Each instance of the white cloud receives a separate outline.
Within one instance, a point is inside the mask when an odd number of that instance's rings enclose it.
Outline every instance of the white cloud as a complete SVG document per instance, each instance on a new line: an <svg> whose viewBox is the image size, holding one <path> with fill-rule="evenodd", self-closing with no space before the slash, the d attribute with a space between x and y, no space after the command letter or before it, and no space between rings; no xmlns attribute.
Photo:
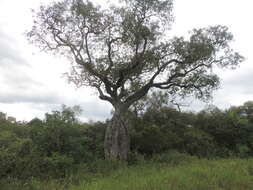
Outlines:
<svg viewBox="0 0 253 190"><path fill-rule="evenodd" d="M27 43L24 33L31 25L32 21L30 9L38 7L42 3L50 2L52 0L27 0L23 1L11 0L0 0L0 110L15 116L20 120L28 120L34 117L43 117L44 113L59 108L61 104L65 104L69 106L77 105L81 105L83 110L82 118L86 121L90 119L97 120L104 119L110 117L111 106L105 102L98 99L91 89L87 88L76 89L73 85L68 84L61 74L68 71L70 66L67 61L61 58L57 58L40 52L35 48ZM253 4L251 0L244 0L243 2L238 0L193 0L189 1L181 0L175 0L175 22L173 25L172 35L183 35L188 31L195 27L203 27L216 24L223 24L228 26L235 37L234 48L248 59L236 70L218 71L219 75L222 79L221 89L215 92L213 103L219 107L223 108L232 105L238 105L248 100L253 100L252 80L253 68L252 64L253 58L251 51L253 27L251 25L253 14L251 10ZM204 105L194 101L191 108L198 109L204 107Z"/></svg>

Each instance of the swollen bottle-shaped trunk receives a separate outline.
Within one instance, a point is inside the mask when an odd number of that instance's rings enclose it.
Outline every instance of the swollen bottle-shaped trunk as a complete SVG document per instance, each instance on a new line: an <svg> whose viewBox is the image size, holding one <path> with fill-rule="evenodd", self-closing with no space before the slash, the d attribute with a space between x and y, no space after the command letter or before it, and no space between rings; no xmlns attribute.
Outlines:
<svg viewBox="0 0 253 190"><path fill-rule="evenodd" d="M115 109L115 111L109 125L106 130L104 145L105 158L108 160L127 160L128 155L130 150L130 139L128 131L128 128L125 115L126 115L125 112L120 109Z"/></svg>

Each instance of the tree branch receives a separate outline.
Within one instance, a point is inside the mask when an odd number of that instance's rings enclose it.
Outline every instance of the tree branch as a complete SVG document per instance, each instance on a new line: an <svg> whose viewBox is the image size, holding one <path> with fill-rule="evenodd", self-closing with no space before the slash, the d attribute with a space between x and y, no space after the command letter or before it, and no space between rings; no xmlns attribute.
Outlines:
<svg viewBox="0 0 253 190"><path fill-rule="evenodd" d="M92 85L98 90L99 94L99 98L102 100L104 100L110 102L112 105L113 103L113 101L111 97L104 95L104 94L99 85Z"/></svg>
<svg viewBox="0 0 253 190"><path fill-rule="evenodd" d="M167 80L168 81L157 83L153 83L152 86L153 87L159 88L165 85L169 85L173 80L174 79L180 77L185 77L190 73L197 70L198 68L203 66L207 66L208 65L201 63L203 64L200 64L196 66L191 69L188 69L190 70L183 72L185 73L177 73L177 72L170 76ZM155 75L152 77L151 81L153 78L153 77L157 77ZM167 89L169 88L164 88ZM182 63L181 61L180 63Z"/></svg>

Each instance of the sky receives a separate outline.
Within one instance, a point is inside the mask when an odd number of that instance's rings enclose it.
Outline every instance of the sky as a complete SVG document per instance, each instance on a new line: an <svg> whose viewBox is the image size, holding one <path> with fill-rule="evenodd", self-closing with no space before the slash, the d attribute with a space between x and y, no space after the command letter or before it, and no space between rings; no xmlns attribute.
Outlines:
<svg viewBox="0 0 253 190"><path fill-rule="evenodd" d="M17 118L17 120L24 120L28 121L36 117L43 119L44 113L59 109L63 103L68 106L80 105L83 111L80 117L81 121L100 120L104 120L111 117L111 113L112 107L98 98L96 93L87 87L77 88L72 84L69 84L64 74L69 71L70 65L64 58L53 56L42 52L32 45L28 43L24 33L30 29L32 24L32 16L31 9L37 9L41 3L46 4L52 0L0 0L0 111ZM172 26L172 30L171 34L178 36L184 35L193 28L204 27L220 24L228 26L230 31L233 33L235 40L231 46L247 59L235 70L216 70L221 79L221 87L213 95L213 99L210 103L222 109L224 109L234 105L238 106L249 100L253 100L253 55L251 47L253 43L253 27L252 23L253 13L252 9L253 5L253 0L193 0L189 1L183 0L174 0L174 13L175 21ZM196 111L204 108L206 104L191 100L189 108Z"/></svg>

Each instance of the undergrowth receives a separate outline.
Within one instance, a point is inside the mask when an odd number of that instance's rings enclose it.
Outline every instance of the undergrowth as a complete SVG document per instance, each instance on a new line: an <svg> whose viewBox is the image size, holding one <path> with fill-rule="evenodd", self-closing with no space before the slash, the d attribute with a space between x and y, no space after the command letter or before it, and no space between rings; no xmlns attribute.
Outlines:
<svg viewBox="0 0 253 190"><path fill-rule="evenodd" d="M165 156L156 158L152 160L136 164L138 165L126 166L125 164L116 162L112 163L103 161L98 161L94 162L94 165L88 167L86 166L80 167L78 172L68 174L67 177L60 179L53 179L41 180L34 178L24 181L11 178L0 180L0 190L119 190L117 189L126 190L199 190L253 190L253 159L229 159L211 160L199 159L187 156L177 161L174 160L179 158L174 155L174 159Z"/></svg>

